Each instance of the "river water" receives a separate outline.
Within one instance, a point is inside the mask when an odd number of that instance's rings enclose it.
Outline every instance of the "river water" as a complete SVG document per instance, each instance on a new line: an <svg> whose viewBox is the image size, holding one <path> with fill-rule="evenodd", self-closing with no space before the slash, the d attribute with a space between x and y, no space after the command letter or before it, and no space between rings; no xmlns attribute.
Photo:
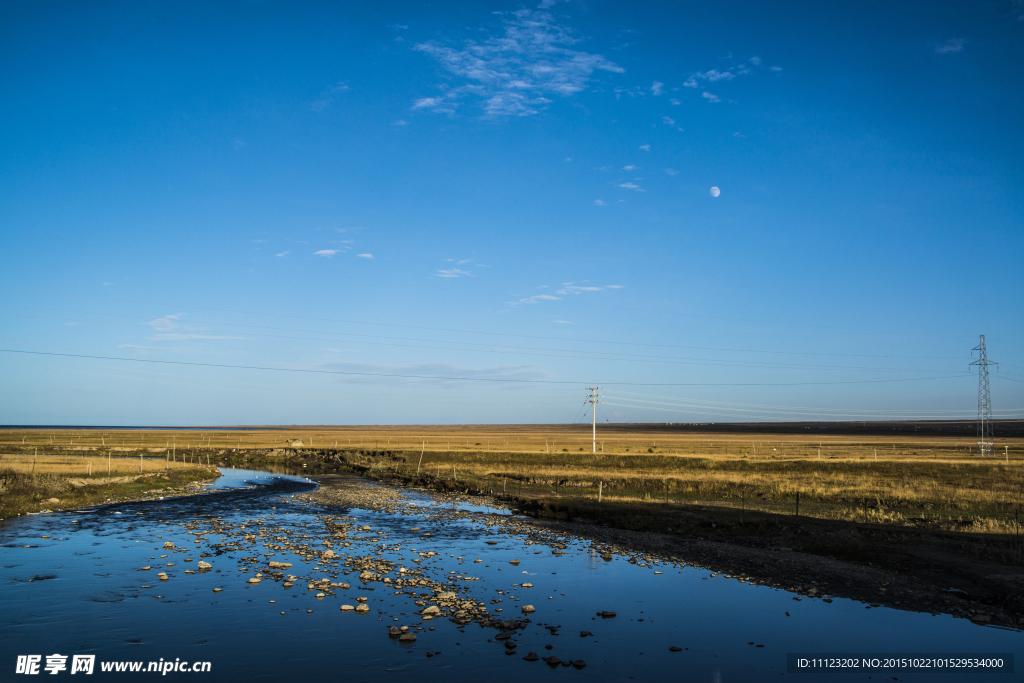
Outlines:
<svg viewBox="0 0 1024 683"><path fill-rule="evenodd" d="M203 495L30 516L0 523L0 680L13 680L18 655L42 655L40 673L48 655L66 655L69 674L73 655L96 655L95 677L122 680L153 680L159 673L101 672L100 662L210 662L210 673L168 672L167 676L221 681L306 679L384 681L520 680L526 677L653 681L761 681L780 677L808 681L888 680L890 673L860 671L787 673L787 653L1021 653L1021 632L978 626L962 619L880 608L837 598L830 603L715 575L704 569L666 564L641 567L620 556L605 562L584 541L573 541L558 554L518 533L496 533L486 522L509 511L461 503L462 516L438 524L437 510L453 505L416 490L401 492L410 506L400 513L353 508L334 512L294 497L317 486L300 476L222 468L223 476ZM324 518L342 515L383 535L354 541L341 552L374 553L438 581L466 575L465 592L505 618L523 618L522 604L535 605L529 626L515 633L516 654L508 655L494 628L456 624L444 618L423 621L413 600L379 583L362 585L355 574L337 578L352 585L318 599L303 579L287 590L278 580L251 584L245 558L253 553L207 527L190 534L198 520L216 519L221 528L272 527L287 535L324 536ZM959 672L955 673L898 673L898 680L1013 681L1014 673ZM293 563L287 572L305 578L325 573L317 559L277 551L274 559ZM586 664L584 669L522 660L530 652ZM387 635L389 626L410 626L417 640L405 643ZM341 612L341 604L357 604L356 596L366 597L370 613ZM438 555L419 566L411 560L428 549ZM209 560L214 569L194 573L199 559ZM598 611L615 611L615 618L600 618ZM177 552L164 550L165 542L175 543Z"/></svg>

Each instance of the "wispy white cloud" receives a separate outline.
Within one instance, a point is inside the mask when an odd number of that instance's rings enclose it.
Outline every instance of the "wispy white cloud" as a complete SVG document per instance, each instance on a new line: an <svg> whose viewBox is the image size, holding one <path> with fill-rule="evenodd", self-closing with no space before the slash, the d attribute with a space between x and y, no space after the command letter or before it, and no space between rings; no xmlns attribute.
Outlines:
<svg viewBox="0 0 1024 683"><path fill-rule="evenodd" d="M332 257L337 254L341 250L333 249L325 249L314 252L314 255L320 256L328 258Z"/></svg>
<svg viewBox="0 0 1024 683"><path fill-rule="evenodd" d="M403 126L408 125L408 122L404 120L397 120L392 124L398 126Z"/></svg>
<svg viewBox="0 0 1024 683"><path fill-rule="evenodd" d="M561 300L561 297L545 294L536 295L522 298L514 302L509 302L510 305L529 304L536 304L545 301L556 301Z"/></svg>
<svg viewBox="0 0 1024 683"><path fill-rule="evenodd" d="M662 116L662 121L667 124L673 126L675 126L675 120L668 116Z"/></svg>
<svg viewBox="0 0 1024 683"><path fill-rule="evenodd" d="M618 187L622 188L642 192L646 191L644 189L634 183L630 182L618 183Z"/></svg>
<svg viewBox="0 0 1024 683"><path fill-rule="evenodd" d="M652 83L651 91L654 96L659 96L663 94L664 83L658 82L656 81Z"/></svg>
<svg viewBox="0 0 1024 683"><path fill-rule="evenodd" d="M610 285L598 286L590 284L587 280L583 282L587 284L578 285L573 282L566 282L562 284L562 287L555 293L563 295L579 295L589 293L598 292L611 289L612 290L624 288L622 285Z"/></svg>
<svg viewBox="0 0 1024 683"><path fill-rule="evenodd" d="M278 257L283 257L287 256L290 252L291 251L286 250L275 255Z"/></svg>
<svg viewBox="0 0 1024 683"><path fill-rule="evenodd" d="M194 333L159 333L146 338L153 341L165 341L172 340L176 341L183 340L194 340L198 339L207 340L229 340L227 339L238 340L247 339L246 337L205 334Z"/></svg>
<svg viewBox="0 0 1024 683"><path fill-rule="evenodd" d="M599 199L597 199L593 201L596 206L605 206L608 204L603 200Z"/></svg>
<svg viewBox="0 0 1024 683"><path fill-rule="evenodd" d="M362 253L364 254L359 254L357 255L359 258L372 259L374 258L372 254L370 253Z"/></svg>
<svg viewBox="0 0 1024 683"><path fill-rule="evenodd" d="M652 145L648 144L644 144L639 146L639 149L646 151L650 151Z"/></svg>
<svg viewBox="0 0 1024 683"><path fill-rule="evenodd" d="M671 99L670 100L670 104L674 106L676 106L681 105L681 101L677 99L673 98Z"/></svg>
<svg viewBox="0 0 1024 683"><path fill-rule="evenodd" d="M623 166L623 170L630 171L638 169L640 167L633 165L628 165L624 167Z"/></svg>
<svg viewBox="0 0 1024 683"><path fill-rule="evenodd" d="M671 168L666 168L665 171L668 175L673 176L678 175L679 171L675 169Z"/></svg>
<svg viewBox="0 0 1024 683"><path fill-rule="evenodd" d="M553 323L562 324L574 324L570 321L557 319L552 321Z"/></svg>
<svg viewBox="0 0 1024 683"><path fill-rule="evenodd" d="M173 314L149 321L147 324L155 330L156 334L146 339L153 341L184 340L201 339L212 340L235 339L247 339L244 337L208 334L200 328L190 327L182 328L180 324L184 314Z"/></svg>
<svg viewBox="0 0 1024 683"><path fill-rule="evenodd" d="M183 317L183 314L174 314L152 320L146 324L158 331L164 332L172 330L179 327L178 321Z"/></svg>
<svg viewBox="0 0 1024 683"><path fill-rule="evenodd" d="M567 27L559 25L549 12L522 9L511 13L503 13L503 35L479 41L467 40L459 49L443 45L433 41L419 44L414 48L433 57L451 74L466 79L469 83L447 89L441 96L417 98L412 108L452 114L465 98L480 100L486 116L525 116L539 113L552 101L549 96L569 96L583 90L597 70L621 74L625 69L599 55L569 48L580 42Z"/></svg>
<svg viewBox="0 0 1024 683"><path fill-rule="evenodd" d="M959 38L952 38L940 44L935 47L935 53L940 54L957 53L962 51L967 42L965 39Z"/></svg>
<svg viewBox="0 0 1024 683"><path fill-rule="evenodd" d="M694 72L683 84L684 87L688 87L695 88L699 87L698 81L716 82L722 80L733 80L737 75L730 70L722 71L716 69L712 69L706 72Z"/></svg>
<svg viewBox="0 0 1024 683"><path fill-rule="evenodd" d="M391 384L422 385L454 387L466 386L481 387L480 379L501 379L534 380L547 378L548 374L538 366L525 364L491 366L474 368L445 363L432 363L397 365L390 365L337 361L323 363L322 368L333 371L351 373L338 381L348 383L379 383L384 375Z"/></svg>
<svg viewBox="0 0 1024 683"><path fill-rule="evenodd" d="M438 270L434 275L435 277L448 278L457 278L463 276L472 277L472 273L467 271L453 268L448 270Z"/></svg>
<svg viewBox="0 0 1024 683"><path fill-rule="evenodd" d="M316 112L322 112L330 106L341 93L350 90L349 86L343 82L339 82L325 89L321 94L320 98L311 103L310 108Z"/></svg>
<svg viewBox="0 0 1024 683"><path fill-rule="evenodd" d="M758 56L752 56L748 60L722 70L714 68L703 72L699 71L693 73L683 82L683 87L701 89L709 83L726 82L732 81L741 76L757 73L763 70L762 59ZM710 102L721 102L718 97L706 91L702 91L702 96ZM769 67L772 72L782 71L781 67ZM672 100L672 104L679 104L679 100Z"/></svg>
<svg viewBox="0 0 1024 683"><path fill-rule="evenodd" d="M146 353L160 351L160 352L173 351L181 351L181 347L162 347L146 346L130 344L123 344L117 346L118 349L122 349L128 351L133 351L142 353Z"/></svg>

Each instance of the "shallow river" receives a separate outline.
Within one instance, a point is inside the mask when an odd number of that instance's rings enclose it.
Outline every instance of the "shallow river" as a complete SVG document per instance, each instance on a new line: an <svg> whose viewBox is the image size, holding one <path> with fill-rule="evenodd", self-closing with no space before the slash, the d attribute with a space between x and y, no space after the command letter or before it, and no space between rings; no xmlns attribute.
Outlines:
<svg viewBox="0 0 1024 683"><path fill-rule="evenodd" d="M166 677L224 681L247 679L397 681L521 680L525 677L653 681L760 681L778 678L812 681L890 680L891 672L787 673L787 653L1021 653L1024 637L1020 632L977 626L963 619L879 608L837 598L830 603L717 576L706 570L669 564L641 567L620 556L606 562L592 552L588 542L573 540L561 555L516 533L498 533L484 522L508 511L460 504L467 515L438 524L437 510L453 507L423 492L403 491L412 511L398 514L351 508L331 511L293 497L316 486L301 477L222 468L223 475L204 495L31 516L0 523L0 680L14 680L18 655L41 655L40 676L50 654L68 655L61 677L71 675L72 655L95 655L95 677L122 680L154 680L160 673L101 672L102 662L210 662L210 673L168 672ZM323 520L344 515L383 534L334 548L342 554L377 555L438 581L469 575L461 589L503 619L523 618L522 605L532 604L531 624L515 633L516 653L508 656L496 630L473 623L460 626L443 617L424 622L413 599L378 582L362 585L357 572L331 580L352 584L318 599L303 579L287 590L280 581L246 582L255 574L243 560L253 555L293 563L287 572L304 578L325 575L317 560L263 548L213 551L212 542L231 543L205 527L192 535L183 525L210 518L236 529L249 520L249 529L270 526L328 539ZM1015 674L960 671L955 673L897 673L899 681L1015 681ZM523 661L528 652L586 664L584 668ZM417 641L404 643L388 635L389 626L410 626ZM341 604L355 604L358 596L367 597L368 613L341 612ZM419 566L411 562L426 550L438 555ZM200 558L212 563L212 570L195 572ZM615 618L599 618L599 611L615 611ZM178 552L165 550L164 542L174 543Z"/></svg>

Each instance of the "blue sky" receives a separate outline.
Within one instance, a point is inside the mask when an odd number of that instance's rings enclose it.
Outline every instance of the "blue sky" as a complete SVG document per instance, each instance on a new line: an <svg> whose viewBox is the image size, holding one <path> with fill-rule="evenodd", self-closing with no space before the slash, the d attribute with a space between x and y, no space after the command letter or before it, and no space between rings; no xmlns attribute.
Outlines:
<svg viewBox="0 0 1024 683"><path fill-rule="evenodd" d="M966 373L979 333L988 337L995 414L1024 417L1024 328L1021 321L1024 190L1024 5L1021 1L896 3L742 2L649 4L544 0L540 3L6 2L0 5L0 230L5 258L0 277L2 420L6 424L338 424L569 422L578 417L586 384L606 387L599 417L611 422L972 417L976 410L977 376Z"/></svg>

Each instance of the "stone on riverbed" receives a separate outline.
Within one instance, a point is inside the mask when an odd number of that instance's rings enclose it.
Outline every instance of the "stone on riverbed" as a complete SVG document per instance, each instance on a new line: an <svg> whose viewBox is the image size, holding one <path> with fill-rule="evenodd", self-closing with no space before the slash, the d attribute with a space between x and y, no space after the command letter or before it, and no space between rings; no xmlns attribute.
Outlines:
<svg viewBox="0 0 1024 683"><path fill-rule="evenodd" d="M248 579L248 583L251 584L256 584L260 583L262 579L253 577L255 578L252 578Z"/></svg>
<svg viewBox="0 0 1024 683"><path fill-rule="evenodd" d="M292 563L274 561L270 561L268 566L272 569L283 569L292 567Z"/></svg>
<svg viewBox="0 0 1024 683"><path fill-rule="evenodd" d="M435 616L440 614L440 610L437 606L433 605L428 607L427 607L420 612L420 614L425 616L427 615L431 616Z"/></svg>
<svg viewBox="0 0 1024 683"><path fill-rule="evenodd" d="M536 611L533 605L525 605L521 608L523 613L532 613Z"/></svg>
<svg viewBox="0 0 1024 683"><path fill-rule="evenodd" d="M340 610L340 611L344 612L351 611L355 610L355 607L350 605L344 604L346 605L341 605Z"/></svg>
<svg viewBox="0 0 1024 683"><path fill-rule="evenodd" d="M204 561L200 561L197 566L198 569L202 571L203 570L208 570L212 568L212 564L209 563Z"/></svg>
<svg viewBox="0 0 1024 683"><path fill-rule="evenodd" d="M363 603L358 604L355 609L356 613L364 614L369 612L369 607Z"/></svg>

